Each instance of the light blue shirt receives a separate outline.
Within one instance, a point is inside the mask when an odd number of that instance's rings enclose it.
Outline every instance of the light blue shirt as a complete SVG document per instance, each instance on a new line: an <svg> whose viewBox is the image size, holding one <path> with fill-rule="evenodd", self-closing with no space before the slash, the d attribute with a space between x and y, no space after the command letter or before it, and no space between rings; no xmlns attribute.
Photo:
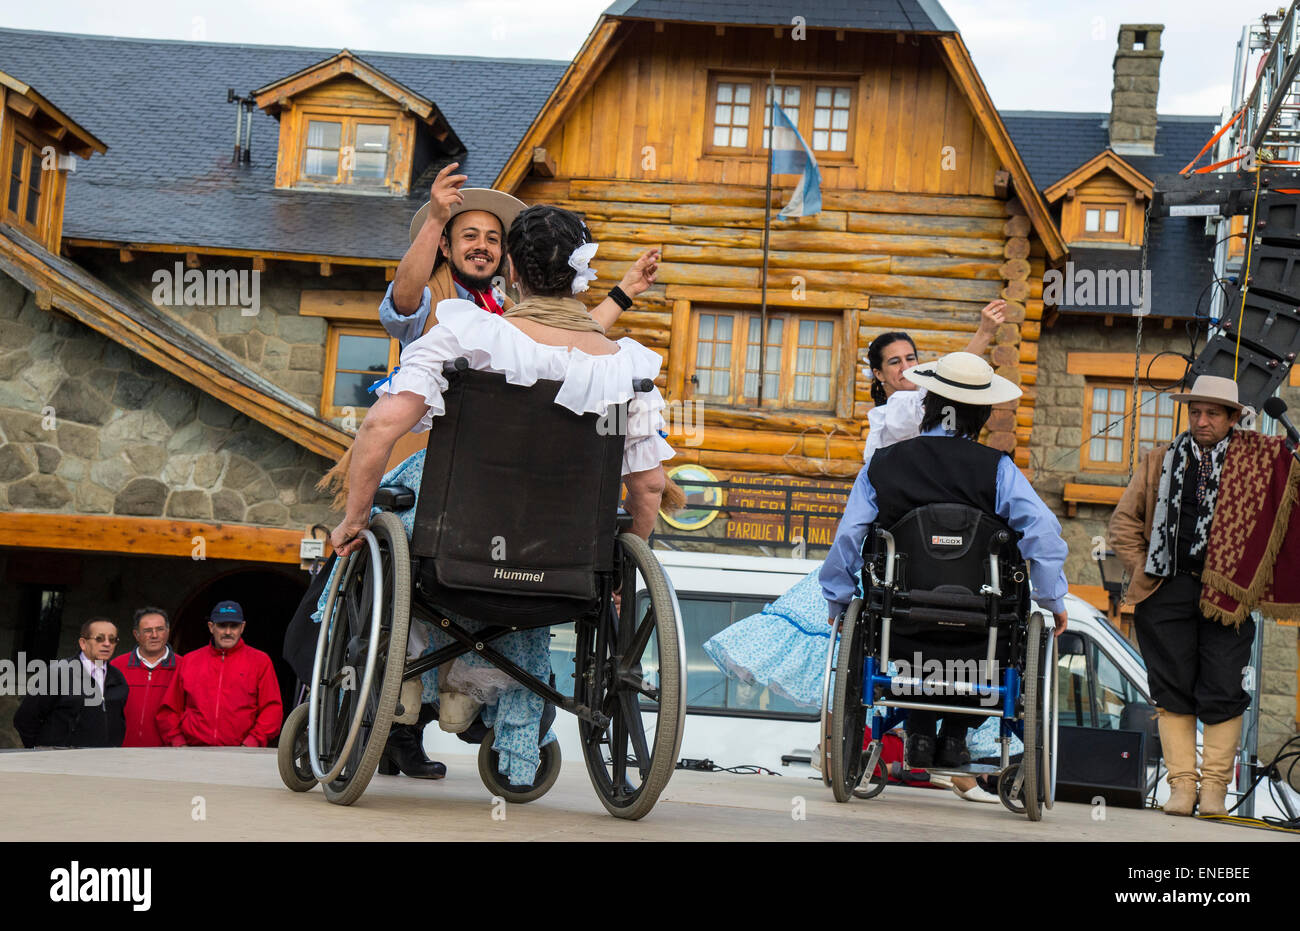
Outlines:
<svg viewBox="0 0 1300 931"><path fill-rule="evenodd" d="M1064 612L1063 598L1069 589L1062 569L1069 549L1062 537L1059 521L1041 500L1010 457L1002 456L999 461L996 479L996 515L1022 535L1018 550L1027 562L1034 597L1040 606L1054 613ZM844 610L855 594L862 565L862 548L868 526L879 514L875 490L868 477L868 467L864 466L858 473L829 554L820 573L823 593L829 607L829 616L834 617ZM952 436L951 432L937 426L921 434L925 436Z"/></svg>
<svg viewBox="0 0 1300 931"><path fill-rule="evenodd" d="M424 287L420 304L417 310L409 315L403 315L397 312L392 301L393 284L391 281L379 308L379 319L390 336L398 340L402 349L422 335L431 309L431 290L426 286ZM457 294L461 299L472 300L468 291L453 279L453 284Z"/></svg>

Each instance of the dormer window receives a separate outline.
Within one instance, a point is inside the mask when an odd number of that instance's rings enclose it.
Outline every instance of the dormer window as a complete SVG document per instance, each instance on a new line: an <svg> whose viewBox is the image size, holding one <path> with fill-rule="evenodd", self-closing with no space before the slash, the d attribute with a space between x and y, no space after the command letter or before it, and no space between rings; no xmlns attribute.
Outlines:
<svg viewBox="0 0 1300 931"><path fill-rule="evenodd" d="M252 93L257 105L281 121L276 182L276 188L327 190L353 193L407 195L413 182L434 161L449 161L462 156L465 150L434 103L344 50L329 59Z"/></svg>
<svg viewBox="0 0 1300 931"><path fill-rule="evenodd" d="M1141 247L1143 231L1142 218L1146 202L1153 194L1152 182L1112 150L1107 149L1046 189L1044 193L1049 202L1060 205L1060 228L1065 242L1129 248Z"/></svg>

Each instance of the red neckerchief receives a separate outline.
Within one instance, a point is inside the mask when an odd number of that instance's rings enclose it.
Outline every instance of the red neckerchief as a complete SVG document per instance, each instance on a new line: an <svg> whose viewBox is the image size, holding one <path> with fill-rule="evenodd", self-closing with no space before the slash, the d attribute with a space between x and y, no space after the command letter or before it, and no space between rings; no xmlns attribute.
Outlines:
<svg viewBox="0 0 1300 931"><path fill-rule="evenodd" d="M455 283L469 294L472 301L482 309L497 315L503 315L505 309L496 299L491 287L484 291L479 291L465 283L453 269L452 276Z"/></svg>

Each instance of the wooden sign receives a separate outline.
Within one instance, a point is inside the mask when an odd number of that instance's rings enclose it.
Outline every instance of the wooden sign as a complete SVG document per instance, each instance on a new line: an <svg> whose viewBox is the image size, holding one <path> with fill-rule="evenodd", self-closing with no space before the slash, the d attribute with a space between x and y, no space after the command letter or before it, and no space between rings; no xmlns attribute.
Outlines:
<svg viewBox="0 0 1300 931"><path fill-rule="evenodd" d="M852 484L789 476L755 476L738 473L731 476L727 497L727 509L730 515L726 530L726 538L764 543L790 543L802 538L807 546L829 547L833 541L836 528ZM786 537L788 520L790 540Z"/></svg>

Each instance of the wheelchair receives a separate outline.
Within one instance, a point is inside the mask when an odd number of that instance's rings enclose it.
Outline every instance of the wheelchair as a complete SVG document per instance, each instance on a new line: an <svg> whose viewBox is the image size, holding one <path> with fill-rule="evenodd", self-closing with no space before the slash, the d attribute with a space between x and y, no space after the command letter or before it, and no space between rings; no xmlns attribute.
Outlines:
<svg viewBox="0 0 1300 931"><path fill-rule="evenodd" d="M914 509L888 529L872 524L863 545L862 592L835 622L826 661L822 715L823 779L838 802L879 796L888 782L880 762L883 735L906 721L909 710L999 717L1001 765L968 764L960 767L930 767L929 772L950 775L998 774L998 795L1004 806L1037 822L1053 806L1056 771L1057 724L1055 636L1042 611L1031 610L1026 567L1016 546L1018 535L998 519L963 504L932 504ZM1020 762L1010 761L1010 735L1020 737L1026 749ZM907 661L910 674L888 675L890 661ZM944 671L939 678L921 673L934 659ZM953 675L956 669L975 670L975 675Z"/></svg>
<svg viewBox="0 0 1300 931"><path fill-rule="evenodd" d="M341 563L329 589L318 636L308 701L289 714L280 743L279 771L287 788L304 792L319 782L328 801L347 806L361 797L381 760L392 721L406 710L399 705L402 683L467 653L479 656L545 701L540 740L558 709L577 715L581 749L596 793L612 816L632 820L648 815L669 781L678 756L684 726L686 657L676 593L647 543L630 532L632 518L619 507L624 436L609 424L626 424L626 410L578 416L553 402L563 383L543 380L530 387L511 386L503 376L470 370L466 359L446 363L445 415L433 419L419 496L401 486L380 487L363 548ZM576 644L571 688L567 695L502 654L493 643L510 633L573 623ZM529 802L545 794L560 772L559 742L543 745L537 779L529 786L512 785L498 770L492 734L479 719L473 728L480 736L479 773L489 792L512 803ZM414 660L405 655L411 618L421 619L451 642ZM409 542L397 513L415 504L414 531ZM633 383L634 392L651 390L649 378Z"/></svg>

